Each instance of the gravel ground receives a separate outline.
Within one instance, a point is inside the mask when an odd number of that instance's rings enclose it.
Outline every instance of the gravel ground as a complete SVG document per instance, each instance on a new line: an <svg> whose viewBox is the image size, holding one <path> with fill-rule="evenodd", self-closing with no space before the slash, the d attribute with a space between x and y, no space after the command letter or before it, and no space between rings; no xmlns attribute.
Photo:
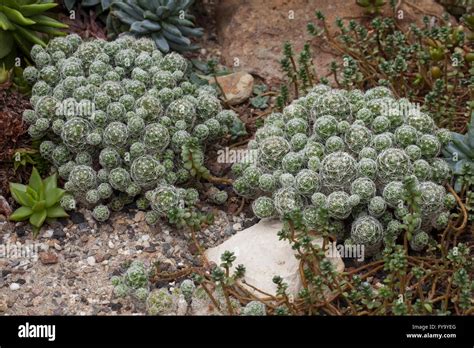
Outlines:
<svg viewBox="0 0 474 348"><path fill-rule="evenodd" d="M86 209L70 214L70 218L56 222L43 228L37 238L33 239L27 225L23 223L13 224L0 215L0 315L93 315L138 314L128 299L118 299L113 296L113 287L109 279L114 275L120 275L126 265L135 260L141 260L149 264L159 262L161 271L173 272L191 265L199 266L201 262L197 249L189 233L185 230L178 230L163 223L153 226L146 225L143 212L131 209L127 211L114 214L107 224L97 224ZM219 244L238 231L255 223L254 219L246 219L244 215L232 216L214 208L215 222L197 234L199 242L203 248L208 248ZM14 245L35 245L37 252L35 257L26 257L12 251ZM157 286L169 287L169 283Z"/></svg>

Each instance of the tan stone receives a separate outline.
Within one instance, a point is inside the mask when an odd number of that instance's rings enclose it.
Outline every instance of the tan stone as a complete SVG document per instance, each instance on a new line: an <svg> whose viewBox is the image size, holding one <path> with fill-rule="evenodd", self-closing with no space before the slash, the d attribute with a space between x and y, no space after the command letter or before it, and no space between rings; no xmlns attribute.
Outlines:
<svg viewBox="0 0 474 348"><path fill-rule="evenodd" d="M244 102L251 96L253 88L254 82L254 78L249 74L243 71L241 71L231 74L217 77L218 82L225 94L228 105L235 105L240 104Z"/></svg>
<svg viewBox="0 0 474 348"><path fill-rule="evenodd" d="M353 1L341 0L244 0L222 0L217 4L216 14L217 36L222 49L222 57L225 64L232 67L238 62L238 68L267 79L278 81L283 77L279 62L282 57L282 45L286 40L293 44L295 52L299 52L307 41L311 40L315 66L319 76L325 76L330 74L329 64L336 57L322 43L322 39L314 39L306 32L306 23L311 22L316 23L315 11L320 10L325 14L330 32L334 33L337 29L334 23L336 16L347 21L351 19L360 19L364 17L363 9ZM424 14L439 16L445 11L435 0L406 0L401 3L399 10L403 11L403 19L399 20L400 25L406 27L413 22L422 26L422 19ZM391 11L387 3L384 11ZM407 2L416 5L410 7Z"/></svg>
<svg viewBox="0 0 474 348"><path fill-rule="evenodd" d="M58 257L55 253L49 252L42 252L39 254L39 258L42 263L46 265L52 264L56 264L58 261Z"/></svg>

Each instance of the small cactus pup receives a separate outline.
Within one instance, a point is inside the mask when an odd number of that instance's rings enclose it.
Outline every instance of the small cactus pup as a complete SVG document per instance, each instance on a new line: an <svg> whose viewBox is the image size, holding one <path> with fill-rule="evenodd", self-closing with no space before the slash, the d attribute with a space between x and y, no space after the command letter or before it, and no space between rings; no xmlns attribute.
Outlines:
<svg viewBox="0 0 474 348"><path fill-rule="evenodd" d="M191 81L188 73L189 61L176 52L162 53L151 38L126 35L113 41L95 40L83 41L76 33L60 38L53 38L46 47L35 45L30 52L35 65L25 69L25 76L32 85L31 108L23 113L23 119L29 125L28 132L32 138L41 140L40 153L54 168L63 181L66 192L59 203L68 212L81 206L90 209L94 218L101 222L106 222L114 211L119 211L126 205L134 203L138 209L146 211L146 221L152 225L164 218L177 224L192 223L199 226L201 216L195 211L200 195L193 187L193 181L203 178L208 171L204 166L206 146L225 138L234 124L242 122L233 110L223 110L215 89L209 86L198 86ZM209 197L212 204L224 204L228 193L215 189ZM112 13L126 11L124 6L136 6L134 2L113 2ZM173 13L191 2L169 2L167 6L175 6ZM172 19L173 15L160 6L157 11ZM163 31L171 26L163 25Z"/></svg>
<svg viewBox="0 0 474 348"><path fill-rule="evenodd" d="M440 155L442 147L450 142L451 134L445 129L437 128L432 118L413 104L404 99L397 100L388 88L380 86L365 91L332 89L325 85L317 85L279 112L271 113L257 132L251 148L256 154L256 160L250 163L235 163L232 170L236 177L233 187L238 195L253 199L252 210L258 218L277 218L286 219L301 218L303 228L315 230L326 228L341 242L363 246L366 256L374 256L380 252L384 242L397 241L409 220L413 240L409 242L412 250L421 251L426 248L432 231L443 229L449 220L449 211L455 203L444 187L451 179L453 173L448 164ZM413 201L403 182L408 176L413 178L413 190L420 198ZM418 216L414 216L411 211L414 201L417 205Z"/></svg>

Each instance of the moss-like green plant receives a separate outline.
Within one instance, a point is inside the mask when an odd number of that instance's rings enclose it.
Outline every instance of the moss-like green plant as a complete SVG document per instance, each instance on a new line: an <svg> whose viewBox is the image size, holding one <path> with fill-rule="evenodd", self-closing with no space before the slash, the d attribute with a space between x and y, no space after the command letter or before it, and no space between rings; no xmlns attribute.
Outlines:
<svg viewBox="0 0 474 348"><path fill-rule="evenodd" d="M10 217L10 221L21 221L28 220L33 227L34 234L36 235L46 219L53 219L68 216L59 203L65 192L65 191L57 187L57 175L54 174L43 180L41 178L36 168L33 168L31 176L28 185L16 183L10 183L10 191L13 197L21 206Z"/></svg>

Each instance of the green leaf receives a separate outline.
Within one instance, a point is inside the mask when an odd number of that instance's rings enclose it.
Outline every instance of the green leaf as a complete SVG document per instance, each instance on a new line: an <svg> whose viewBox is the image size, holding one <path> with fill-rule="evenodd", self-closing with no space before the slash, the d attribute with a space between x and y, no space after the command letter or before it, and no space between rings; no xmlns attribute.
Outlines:
<svg viewBox="0 0 474 348"><path fill-rule="evenodd" d="M64 0L64 4L68 11L71 11L73 8L75 4L76 0Z"/></svg>
<svg viewBox="0 0 474 348"><path fill-rule="evenodd" d="M260 109L264 109L268 107L268 103L269 97L267 96L255 96L257 97L250 98L250 102L253 107Z"/></svg>
<svg viewBox="0 0 474 348"><path fill-rule="evenodd" d="M162 22L162 26L165 31L178 37L182 36L182 35L179 29L174 25L166 22Z"/></svg>
<svg viewBox="0 0 474 348"><path fill-rule="evenodd" d="M90 7L98 5L100 2L100 0L83 0L82 2L82 6L85 7Z"/></svg>
<svg viewBox="0 0 474 348"><path fill-rule="evenodd" d="M32 208L33 211L36 212L40 212L46 209L46 204L45 200L40 200L42 201L37 201Z"/></svg>
<svg viewBox="0 0 474 348"><path fill-rule="evenodd" d="M61 206L57 205L47 209L47 217L50 218L56 218L67 217L69 216L66 212Z"/></svg>
<svg viewBox="0 0 474 348"><path fill-rule="evenodd" d="M12 221L23 221L27 219L33 212L31 208L27 207L20 207L11 214L9 218Z"/></svg>
<svg viewBox="0 0 474 348"><path fill-rule="evenodd" d="M194 67L205 74L208 74L209 72L209 67L207 63L201 60L197 59L191 59L191 63L192 63Z"/></svg>
<svg viewBox="0 0 474 348"><path fill-rule="evenodd" d="M28 186L29 186L38 193L40 193L43 188L43 183L40 175L38 171L34 166L30 177Z"/></svg>
<svg viewBox="0 0 474 348"><path fill-rule="evenodd" d="M43 180L43 184L45 195L47 196L50 191L57 187L57 175L56 173L52 175Z"/></svg>
<svg viewBox="0 0 474 348"><path fill-rule="evenodd" d="M25 55L25 56L29 57L32 44L21 35L17 32L15 31L11 33L17 45Z"/></svg>
<svg viewBox="0 0 474 348"><path fill-rule="evenodd" d="M39 200L39 196L37 192L32 189L31 187L27 186L26 189L26 193L35 201Z"/></svg>
<svg viewBox="0 0 474 348"><path fill-rule="evenodd" d="M163 35L157 33L153 33L152 35L152 39L153 39L157 47L160 51L164 53L168 53L170 47L167 41L163 36Z"/></svg>
<svg viewBox="0 0 474 348"><path fill-rule="evenodd" d="M36 212L31 215L29 221L34 227L40 228L44 222L47 216L47 210L43 210L40 212Z"/></svg>
<svg viewBox="0 0 474 348"><path fill-rule="evenodd" d="M179 45L181 45L185 47L190 45L191 43L190 39L186 37L181 36L177 36L169 33L165 31L163 31L163 34L166 39L175 43Z"/></svg>
<svg viewBox="0 0 474 348"><path fill-rule="evenodd" d="M259 95L263 93L267 92L268 88L268 86L264 84L257 84L259 85L255 85L253 89L253 93L256 95Z"/></svg>
<svg viewBox="0 0 474 348"><path fill-rule="evenodd" d="M145 20L141 21L138 21L133 23L130 28L130 31L136 32L142 34L150 32L153 32L161 30L161 27L159 23L156 23L149 20Z"/></svg>
<svg viewBox="0 0 474 348"><path fill-rule="evenodd" d="M114 6L118 7L121 11L129 16L135 20L142 20L144 16L142 11L141 13L136 7L134 8L127 4L123 2L118 2L116 1L112 3L112 6ZM116 14L115 10L114 12L114 16Z"/></svg>
<svg viewBox="0 0 474 348"><path fill-rule="evenodd" d="M6 56L10 53L13 46L13 40L14 42L12 35L8 32L0 29L0 59Z"/></svg>
<svg viewBox="0 0 474 348"><path fill-rule="evenodd" d="M12 195L12 196L15 200L16 201L23 206L32 207L35 203L35 201L27 194L27 190L25 185L14 183L10 183L10 191Z"/></svg>
<svg viewBox="0 0 474 348"><path fill-rule="evenodd" d="M7 30L13 30L15 29L13 25L7 17L1 11L0 13L0 29Z"/></svg>
<svg viewBox="0 0 474 348"><path fill-rule="evenodd" d="M101 0L101 4L102 8L104 11L108 9L110 6L112 2L112 0Z"/></svg>
<svg viewBox="0 0 474 348"><path fill-rule="evenodd" d="M201 28L191 28L183 26L178 26L178 28L183 35L197 37L201 37L203 34L203 29Z"/></svg>
<svg viewBox="0 0 474 348"><path fill-rule="evenodd" d="M53 28L65 29L69 26L65 24L50 17L43 15L39 15L31 17L35 21L37 25L41 25L46 26Z"/></svg>
<svg viewBox="0 0 474 348"><path fill-rule="evenodd" d="M51 207L60 201L60 199L64 196L65 192L65 191L59 188L54 188L50 190L49 193L45 193L46 206L47 208Z"/></svg>
<svg viewBox="0 0 474 348"><path fill-rule="evenodd" d="M59 4L55 3L43 3L41 4L34 4L24 5L20 6L20 10L23 15L29 17L31 16L40 14L48 10L57 6Z"/></svg>

